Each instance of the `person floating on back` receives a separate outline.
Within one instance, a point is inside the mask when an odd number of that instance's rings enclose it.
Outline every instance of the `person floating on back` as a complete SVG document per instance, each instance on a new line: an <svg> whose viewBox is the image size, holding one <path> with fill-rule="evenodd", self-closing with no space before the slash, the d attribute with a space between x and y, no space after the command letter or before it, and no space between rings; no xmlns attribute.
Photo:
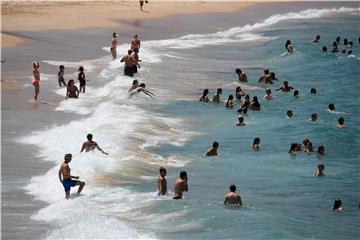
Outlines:
<svg viewBox="0 0 360 240"><path fill-rule="evenodd" d="M57 76L58 78L58 83L60 88L62 85L63 84L66 88L66 83L64 79L64 73L65 75L64 69L65 69L63 65L60 65L59 67L59 71Z"/></svg>
<svg viewBox="0 0 360 240"><path fill-rule="evenodd" d="M158 194L159 196L163 196L167 194L167 181L165 177L167 173L167 170L165 168L161 167L160 166L159 172L160 174L158 178L157 184L158 188Z"/></svg>
<svg viewBox="0 0 360 240"><path fill-rule="evenodd" d="M214 141L212 147L213 148L208 149L206 153L205 152L204 156L216 156L218 155L217 151L219 146L219 143L216 141Z"/></svg>
<svg viewBox="0 0 360 240"><path fill-rule="evenodd" d="M79 176L72 176L70 173L71 170L68 164L71 162L72 158L72 154L66 154L64 158L64 162L62 163L58 173L59 179L60 181L63 185L65 192L65 198L68 199L70 198L70 191L71 187L78 186L79 186L78 190L77 195L81 195L80 194L82 190L85 185L85 182L76 180L72 180L72 178L79 179Z"/></svg>
<svg viewBox="0 0 360 240"><path fill-rule="evenodd" d="M242 206L242 201L240 195L239 196L236 192L236 186L234 185L232 185L229 187L230 191L228 194L227 193L224 199L224 204L229 205L235 205Z"/></svg>
<svg viewBox="0 0 360 240"><path fill-rule="evenodd" d="M186 171L182 171L180 172L180 176L176 181L174 186L174 190L175 196L172 198L177 200L179 199L182 199L182 196L184 191L187 192L188 190L188 180L187 173Z"/></svg>
<svg viewBox="0 0 360 240"><path fill-rule="evenodd" d="M93 139L93 135L92 134L88 134L87 137L87 141L84 142L81 149L80 153L84 151L85 150L87 152L94 150L96 148L103 153L103 154L108 155L108 153L104 152L95 141L91 140Z"/></svg>

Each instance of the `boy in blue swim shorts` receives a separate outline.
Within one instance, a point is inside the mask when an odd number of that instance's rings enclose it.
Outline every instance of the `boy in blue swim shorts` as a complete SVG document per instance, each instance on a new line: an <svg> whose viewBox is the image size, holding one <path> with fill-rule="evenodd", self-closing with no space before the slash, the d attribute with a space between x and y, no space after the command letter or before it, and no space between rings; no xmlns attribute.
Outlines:
<svg viewBox="0 0 360 240"><path fill-rule="evenodd" d="M66 154L64 158L64 162L62 163L59 171L58 174L60 182L62 183L65 191L65 195L66 199L69 199L70 197L70 191L71 187L73 187L77 185L79 185L79 189L78 190L77 195L81 195L80 194L82 190L85 185L85 182L76 180L72 180L72 178L79 179L79 176L72 176L70 173L71 170L68 164L71 162L72 158L72 154Z"/></svg>

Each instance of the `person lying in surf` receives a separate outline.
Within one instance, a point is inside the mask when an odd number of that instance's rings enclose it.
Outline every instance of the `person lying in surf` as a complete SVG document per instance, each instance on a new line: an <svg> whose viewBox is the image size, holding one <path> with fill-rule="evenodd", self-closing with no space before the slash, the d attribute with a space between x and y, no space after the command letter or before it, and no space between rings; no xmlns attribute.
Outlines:
<svg viewBox="0 0 360 240"><path fill-rule="evenodd" d="M154 96L156 95L151 92L145 89L146 86L145 83L142 83L139 85L140 86L134 89L130 92L129 91L129 96L130 98L136 94L140 93L141 92L142 92L147 95L153 98L156 97Z"/></svg>
<svg viewBox="0 0 360 240"><path fill-rule="evenodd" d="M133 90L139 87L139 84L137 79L133 80L133 81L132 85L128 91L129 94L132 90Z"/></svg>

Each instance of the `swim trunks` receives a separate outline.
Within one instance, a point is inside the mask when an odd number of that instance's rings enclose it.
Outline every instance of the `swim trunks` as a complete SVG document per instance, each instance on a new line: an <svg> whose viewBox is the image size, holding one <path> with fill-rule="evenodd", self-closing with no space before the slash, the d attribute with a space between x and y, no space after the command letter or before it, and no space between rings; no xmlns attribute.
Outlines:
<svg viewBox="0 0 360 240"><path fill-rule="evenodd" d="M179 196L175 196L175 197L172 198L176 200L178 200L183 198Z"/></svg>
<svg viewBox="0 0 360 240"><path fill-rule="evenodd" d="M32 84L33 86L38 85L39 85L39 82L41 81L33 79Z"/></svg>
<svg viewBox="0 0 360 240"><path fill-rule="evenodd" d="M133 77L133 66L125 66L124 69L124 75Z"/></svg>
<svg viewBox="0 0 360 240"><path fill-rule="evenodd" d="M80 86L85 86L86 85L86 81L84 80L79 80L80 84Z"/></svg>
<svg viewBox="0 0 360 240"><path fill-rule="evenodd" d="M70 179L64 179L63 182L63 184L65 192L69 192L71 187L77 186L76 185L78 181Z"/></svg>
<svg viewBox="0 0 360 240"><path fill-rule="evenodd" d="M137 67L135 64L132 68L133 68L133 73L137 73L138 72Z"/></svg>

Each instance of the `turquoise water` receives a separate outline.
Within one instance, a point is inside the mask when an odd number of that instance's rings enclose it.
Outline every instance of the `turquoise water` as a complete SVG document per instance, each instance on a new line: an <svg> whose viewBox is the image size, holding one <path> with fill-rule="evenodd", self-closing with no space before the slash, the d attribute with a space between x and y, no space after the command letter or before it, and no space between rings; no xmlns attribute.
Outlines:
<svg viewBox="0 0 360 240"><path fill-rule="evenodd" d="M310 10L299 13L276 15L254 25L240 26L217 33L189 35L174 39L144 41L140 53L143 62L137 78L158 96L155 100L141 95L128 99L127 91L133 79L122 76L123 66L117 61L112 62L109 56L77 63L68 62L45 61L49 64L71 66L83 65L90 80L86 94L73 101L62 101L56 110L75 114L74 120L65 125L49 127L21 139L22 143L35 144L40 148L40 156L59 165L64 151L75 153L71 166L73 172L87 182L83 196L69 201L63 200L63 190L56 178L58 165L45 175L33 178L26 190L50 204L34 215L32 219L50 222L54 228L49 230L48 239L70 238L141 239L155 238L160 239L359 239L359 105L360 48L357 41L359 34L359 9L339 9ZM239 84L234 72L237 67L246 71L249 83L239 85L251 96L258 96L261 106L261 112L249 112L245 117L247 125L240 128L235 126L238 116L237 107L231 110L225 108L225 103L217 104L198 102L204 88L209 88L211 97L217 87L224 89L221 98L223 103ZM168 168L168 186L171 191L180 171L187 170L189 178L189 192L184 194L184 200L175 201L168 197L161 199L154 197L159 166ZM307 137L312 141L315 150L319 145L324 145L326 155L320 159L325 165L325 178L314 177L318 160L317 154L298 153L295 157L288 154L291 142L300 142ZM354 41L353 55L322 53L322 46L330 47L337 35ZM94 133L94 138L110 156L105 156L98 152L78 155L79 146L88 132ZM241 209L228 209L222 203L230 184L235 184L244 204ZM275 72L279 80L268 86L258 84L257 80L266 67ZM274 92L281 86L283 80L288 80L291 86L300 91L300 98L294 98L291 93ZM208 159L202 156L215 140L220 143L219 156ZM339 213L330 210L335 198L341 198L346 211ZM293 55L284 55L284 43L290 38L296 51ZM260 151L254 152L251 147L254 137L261 138ZM267 102L263 99L267 86L273 90L273 99ZM340 130L335 127L340 116L344 116L346 128ZM330 113L325 111L329 103L334 103L337 113ZM315 123L308 120L312 113L318 113L318 119ZM311 42L317 34L321 34L321 42L317 44ZM287 109L293 109L293 118L285 119ZM309 95L312 87L317 88L317 96ZM118 47L118 52L126 52L128 45ZM44 182L50 183L46 189L42 187ZM63 96L63 89L54 92ZM52 76L41 75L45 81ZM63 143L59 149L57 142Z"/></svg>

